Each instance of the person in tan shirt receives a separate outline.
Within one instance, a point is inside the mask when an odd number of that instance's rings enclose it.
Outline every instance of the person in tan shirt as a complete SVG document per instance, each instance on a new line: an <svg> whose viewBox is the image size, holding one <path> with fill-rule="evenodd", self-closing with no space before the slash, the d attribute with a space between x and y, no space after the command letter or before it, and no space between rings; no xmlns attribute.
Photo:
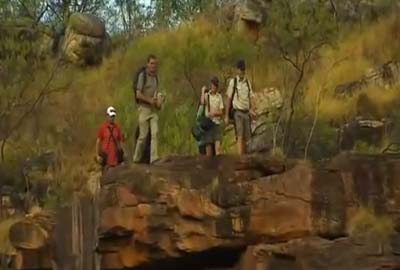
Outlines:
<svg viewBox="0 0 400 270"><path fill-rule="evenodd" d="M201 103L204 107L204 112L206 117L213 121L213 127L206 131L203 138L203 142L206 146L206 156L212 156L215 148L215 154L218 155L220 154L220 147L222 138L221 131L221 126L223 118L224 103L222 96L218 91L219 87L219 81L217 77L213 77L210 82L210 88L204 87L202 89Z"/></svg>
<svg viewBox="0 0 400 270"><path fill-rule="evenodd" d="M253 99L254 95L251 83L245 74L245 64L244 60L239 60L236 65L237 75L231 79L228 85L227 94L226 112L225 121L227 123L233 121L235 128L237 143L238 154L241 155L246 153L246 143L251 137L251 120L256 117Z"/></svg>

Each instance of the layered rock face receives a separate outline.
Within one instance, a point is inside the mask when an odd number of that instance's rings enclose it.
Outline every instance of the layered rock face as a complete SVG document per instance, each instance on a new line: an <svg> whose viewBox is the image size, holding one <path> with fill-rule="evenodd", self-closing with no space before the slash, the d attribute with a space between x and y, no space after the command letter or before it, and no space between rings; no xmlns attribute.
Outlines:
<svg viewBox="0 0 400 270"><path fill-rule="evenodd" d="M396 84L400 81L400 61L389 61L381 66L368 70L364 76L358 80L350 82L345 83L337 86L335 90L335 94L340 97L351 96L361 91L361 90L371 86L379 87L383 88L387 88Z"/></svg>
<svg viewBox="0 0 400 270"><path fill-rule="evenodd" d="M99 245L103 269L123 269L135 267L139 269L155 269L158 262L170 263L180 270L188 256L193 256L193 260L200 260L204 254L229 250L233 254L242 248L249 247L239 262L234 259L223 266L227 269L368 269L397 269L400 265L397 248L400 243L395 230L387 229L387 238L374 238L349 236L349 229L356 214L361 208L369 208L378 215L388 215L395 229L400 225L399 213L400 205L400 180L397 176L400 165L398 160L390 158L362 157L342 157L323 168L315 168L303 162L277 162L258 157L240 159L232 157L221 157L211 160L188 158L171 159L156 167L131 167L117 170L103 179ZM208 264L199 262L197 269L210 269L221 266L218 258Z"/></svg>
<svg viewBox="0 0 400 270"><path fill-rule="evenodd" d="M19 264L13 269L167 269L218 270L291 269L301 270L334 269L364 270L375 269L399 269L400 265L400 177L400 160L393 156L340 156L327 163L316 166L302 161L279 161L257 155L248 157L222 156L212 159L201 157L175 157L164 160L155 166L133 165L117 168L102 178L97 207L90 207L93 201L86 199L87 203L61 209L57 212L53 229L37 230L29 229L27 220L17 221L10 229ZM35 222L35 228L42 227L40 222Z"/></svg>

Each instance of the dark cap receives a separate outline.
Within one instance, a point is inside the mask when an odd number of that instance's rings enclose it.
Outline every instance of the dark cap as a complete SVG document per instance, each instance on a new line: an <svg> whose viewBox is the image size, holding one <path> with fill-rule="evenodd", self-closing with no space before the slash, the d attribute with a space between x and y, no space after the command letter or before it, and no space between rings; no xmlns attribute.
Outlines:
<svg viewBox="0 0 400 270"><path fill-rule="evenodd" d="M219 86L219 79L215 76L213 76L210 80L211 83L217 87Z"/></svg>
<svg viewBox="0 0 400 270"><path fill-rule="evenodd" d="M246 69L245 62L242 58L241 60L238 60L236 64L236 68L240 70L244 70L243 71Z"/></svg>

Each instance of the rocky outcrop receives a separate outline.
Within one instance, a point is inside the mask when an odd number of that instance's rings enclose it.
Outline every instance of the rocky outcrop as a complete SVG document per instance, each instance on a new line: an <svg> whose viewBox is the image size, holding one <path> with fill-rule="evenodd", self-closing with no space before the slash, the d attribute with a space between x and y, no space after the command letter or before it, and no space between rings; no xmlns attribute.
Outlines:
<svg viewBox="0 0 400 270"><path fill-rule="evenodd" d="M16 19L0 25L0 40L7 42L32 42L35 46L23 53L31 59L42 60L55 56L60 56L68 62L81 66L94 65L101 63L103 58L111 53L111 39L109 35L106 31L105 23L98 17L94 15L81 13L75 13L70 16L68 24L55 31L48 26L31 19ZM14 51L5 48L0 54L0 60L4 58ZM0 63L0 77L2 69Z"/></svg>
<svg viewBox="0 0 400 270"><path fill-rule="evenodd" d="M249 37L254 40L258 40L261 26L265 23L268 3L268 0L244 0L242 1L230 1L233 3L227 3L224 8L224 14L232 28L236 29Z"/></svg>
<svg viewBox="0 0 400 270"><path fill-rule="evenodd" d="M341 150L352 150L357 141L373 146L381 147L385 140L389 139L395 128L395 124L391 118L371 100L362 90L372 87L378 88L375 91L390 91L389 88L399 83L400 79L400 61L390 61L379 67L368 71L361 79L339 85L335 89L335 95L339 98L345 98L357 95L356 116L341 126L340 130L339 145Z"/></svg>
<svg viewBox="0 0 400 270"><path fill-rule="evenodd" d="M339 85L335 88L335 94L340 97L351 96L370 86L375 86L383 88L387 88L399 82L400 80L400 61L390 61L379 67L374 69L370 69L363 77L358 80L346 83Z"/></svg>
<svg viewBox="0 0 400 270"><path fill-rule="evenodd" d="M274 140L278 136L279 124L278 126L283 106L283 98L279 89L274 87L266 88L262 91L255 93L255 106L257 115L257 119L252 124L252 137L248 144L247 148L249 153L266 153L274 147Z"/></svg>
<svg viewBox="0 0 400 270"><path fill-rule="evenodd" d="M335 270L346 270L385 269L393 270L398 269L400 262L400 257L396 255L398 252L398 236L393 236L387 244L375 242L371 239L358 239L344 238L333 240L329 240L317 237L309 237L290 241L284 244L278 245L273 245L263 244L249 247L242 257L239 263L232 270L262 269L285 270L318 270L322 269Z"/></svg>
<svg viewBox="0 0 400 270"><path fill-rule="evenodd" d="M129 165L115 169L102 178L99 199L99 221L97 243L93 250L101 256L101 269L202 269L228 269L237 270L270 269L297 269L301 270L318 269L398 269L400 238L398 232L400 228L400 159L390 156L340 156L327 163L314 166L304 161L274 160L258 155L244 157L222 156L211 159L200 157L174 157L163 160L155 166L139 165ZM92 215L82 209L77 218L71 218L80 226L70 228L67 212L62 212L57 216L59 227L54 234L63 247L76 246L73 252L76 264L88 257L91 251L76 243L92 243L89 221L84 219ZM75 239L89 237L85 240L68 242L71 237ZM55 247L59 258L63 258L62 252ZM80 250L84 250L86 255L77 257ZM80 269L76 267L56 269Z"/></svg>
<svg viewBox="0 0 400 270"><path fill-rule="evenodd" d="M65 35L62 40L61 49L65 59L70 62L80 65L90 65L99 64L104 56L108 54L111 47L111 40L106 31L104 22L94 15L88 14L75 13L70 17L68 25L65 31Z"/></svg>
<svg viewBox="0 0 400 270"><path fill-rule="evenodd" d="M228 23L231 27L237 29L242 33L246 35L255 41L260 38L260 31L263 26L268 26L268 11L272 0L226 0L224 5L223 12ZM392 12L396 12L400 7L400 5L395 1L374 1L362 0L358 1L344 0L338 1L326 0L325 3L326 6L337 21L341 21L357 23L369 22Z"/></svg>
<svg viewBox="0 0 400 270"><path fill-rule="evenodd" d="M400 188L400 184L395 173L400 166L399 160L371 157L341 157L324 168L314 168L307 163L297 162L292 163L272 161L259 157L240 159L232 157L222 157L211 160L189 158L168 160L156 167L128 167L114 172L103 179L99 251L102 255L104 269L121 269L143 265L143 269L155 269L153 263L173 259L177 262L190 254L200 254L215 249L239 249L255 243L268 243L275 250L293 250L276 253L294 259L299 267L302 261L310 260L310 264L318 265L319 248L324 246L325 257L333 250L341 251L343 247L350 247L349 253L343 253L343 260L323 260L328 269L351 269L337 266L356 264L359 257L365 258L357 269L368 263L368 253L363 253L354 240L348 237L353 218L361 207L371 208L376 214L389 216L395 227L400 225L398 211L400 202L396 194ZM379 253L375 263L399 265L397 257L387 248L388 258ZM308 239L312 236L317 238L317 244ZM318 269L317 265L313 268L292 268L297 269ZM303 252L308 252L308 258L304 257ZM387 234L395 233L388 229ZM352 252L357 255L352 259Z"/></svg>
<svg viewBox="0 0 400 270"><path fill-rule="evenodd" d="M353 149L356 145L357 141L358 142L364 143L370 146L377 147L381 147L385 139L388 138L391 132L392 126L390 119L382 119L378 120L368 119L361 117L356 117L356 118L342 126L340 134L340 149L348 151Z"/></svg>

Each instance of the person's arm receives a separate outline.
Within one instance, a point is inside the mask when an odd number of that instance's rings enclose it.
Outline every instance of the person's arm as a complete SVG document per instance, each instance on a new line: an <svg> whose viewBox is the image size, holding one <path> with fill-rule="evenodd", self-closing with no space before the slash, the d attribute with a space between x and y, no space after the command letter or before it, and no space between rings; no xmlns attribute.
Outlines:
<svg viewBox="0 0 400 270"><path fill-rule="evenodd" d="M98 138L97 137L96 144L96 153L95 151L96 155L96 156L100 156L100 146L101 140Z"/></svg>
<svg viewBox="0 0 400 270"><path fill-rule="evenodd" d="M252 85L249 81L249 86L250 90L249 88L250 93L249 95L250 99L249 97L250 109L250 113L253 118L256 117L256 109L255 96L253 90Z"/></svg>
<svg viewBox="0 0 400 270"><path fill-rule="evenodd" d="M139 75L138 80L138 82L136 88L136 97L137 99L150 105L153 106L155 105L155 101L153 97L147 97L143 94L144 86L144 74L143 72ZM144 72L146 72L145 70Z"/></svg>
<svg viewBox="0 0 400 270"><path fill-rule="evenodd" d="M208 87L204 86L203 85L201 93L200 102L201 105L205 105L205 100L207 88Z"/></svg>
<svg viewBox="0 0 400 270"><path fill-rule="evenodd" d="M229 123L229 111L231 110L231 106L233 97L233 93L234 89L233 90L234 79L231 79L228 85L227 93L226 96L225 113L225 122L228 123Z"/></svg>
<svg viewBox="0 0 400 270"><path fill-rule="evenodd" d="M116 139L117 147L118 149L122 149L123 142L123 138L122 133L119 127L117 130L117 134Z"/></svg>
<svg viewBox="0 0 400 270"><path fill-rule="evenodd" d="M100 138L97 138L96 143L96 148L95 152L96 150L95 154L96 152L95 158L96 156L96 160L100 165L103 162L102 157L100 154L101 152L101 142Z"/></svg>

